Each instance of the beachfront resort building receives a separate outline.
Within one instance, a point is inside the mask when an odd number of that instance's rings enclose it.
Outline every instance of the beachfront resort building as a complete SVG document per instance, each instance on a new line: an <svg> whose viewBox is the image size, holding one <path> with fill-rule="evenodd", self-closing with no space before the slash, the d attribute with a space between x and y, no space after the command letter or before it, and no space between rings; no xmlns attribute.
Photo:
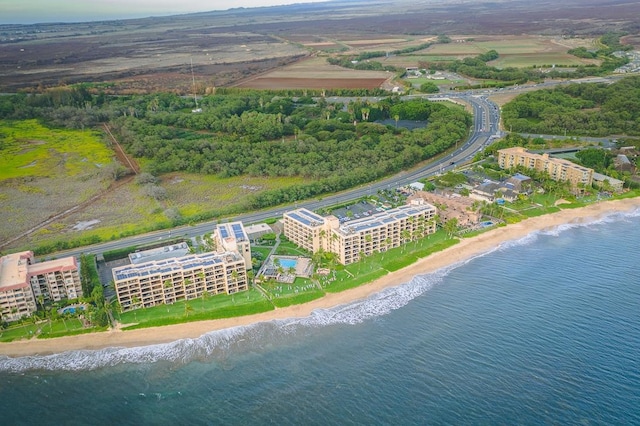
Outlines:
<svg viewBox="0 0 640 426"><path fill-rule="evenodd" d="M580 185L591 186L593 179L593 169L581 166L570 161L563 159L550 157L548 153L541 154L537 154L526 151L523 147L514 147L498 150L498 163L501 168L506 169L511 169L519 166L540 171L549 175L552 180L559 181L567 181L575 188Z"/></svg>
<svg viewBox="0 0 640 426"><path fill-rule="evenodd" d="M320 250L335 253L340 263L346 265L359 261L362 257L377 252L383 252L390 248L397 247L412 240L435 232L436 228L435 220L436 208L420 199L415 199L408 204L400 207L377 213L363 218L342 223L336 216L323 217L303 208L284 213L283 217L284 233L287 238L299 246L313 253Z"/></svg>
<svg viewBox="0 0 640 426"><path fill-rule="evenodd" d="M75 299L82 296L82 288L77 263L74 257L68 257L39 263L35 262L33 252L25 251L4 256L0 258L0 312L3 320L14 321L33 314L37 309L37 303L42 302L59 301L63 299Z"/></svg>
<svg viewBox="0 0 640 426"><path fill-rule="evenodd" d="M112 272L117 297L123 311L172 303L181 300L190 300L202 297L206 294L231 294L242 291L248 290L247 270L251 268L251 255L249 239L242 222L232 222L217 225L212 234L212 238L214 249L210 252L199 254L190 254L186 242L131 254L132 264L114 268Z"/></svg>
<svg viewBox="0 0 640 426"><path fill-rule="evenodd" d="M138 264L132 264L113 268L112 273L117 297L123 312L139 308L173 303L180 300L192 300L206 295L225 294L231 294L248 289L245 259L238 252L227 252L223 253L210 252L199 254L191 254L180 257L150 261Z"/></svg>

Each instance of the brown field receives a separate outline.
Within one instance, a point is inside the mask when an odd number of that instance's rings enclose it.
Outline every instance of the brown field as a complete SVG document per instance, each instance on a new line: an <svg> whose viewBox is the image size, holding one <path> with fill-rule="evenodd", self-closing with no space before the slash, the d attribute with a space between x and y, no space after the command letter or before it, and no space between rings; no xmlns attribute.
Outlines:
<svg viewBox="0 0 640 426"><path fill-rule="evenodd" d="M371 39L351 40L347 40L341 41L342 43L353 46L363 46L380 45L393 44L404 43L408 41L406 38L389 38L387 39Z"/></svg>
<svg viewBox="0 0 640 426"><path fill-rule="evenodd" d="M384 82L386 78L370 78L366 79L350 78L346 79L334 78L324 78L320 79L308 78L281 78L259 77L242 83L238 87L258 89L271 89L273 90L284 89L370 89L379 88Z"/></svg>
<svg viewBox="0 0 640 426"><path fill-rule="evenodd" d="M348 69L328 64L325 57L312 57L246 80L237 85L237 87L264 89L292 89L299 88L322 89L351 88L365 88L370 89L379 87L393 75L388 72L360 71Z"/></svg>
<svg viewBox="0 0 640 426"><path fill-rule="evenodd" d="M86 176L58 178L33 178L17 179L7 182L3 182L0 186L0 202L3 219L0 223L0 242L4 242L31 229L34 225L42 222L55 215L82 203L92 196L105 189L108 185L100 174L96 174ZM58 232L60 227L52 227L49 232Z"/></svg>

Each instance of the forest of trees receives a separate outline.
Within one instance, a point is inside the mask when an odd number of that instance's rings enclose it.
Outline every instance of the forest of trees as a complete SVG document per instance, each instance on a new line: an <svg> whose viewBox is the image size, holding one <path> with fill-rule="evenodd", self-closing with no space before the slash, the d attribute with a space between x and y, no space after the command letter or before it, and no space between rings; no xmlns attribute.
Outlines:
<svg viewBox="0 0 640 426"><path fill-rule="evenodd" d="M128 151L135 156L147 158L147 171L155 175L175 171L206 173L226 177L246 174L254 176L302 176L315 179L313 183L256 195L251 207L258 208L341 190L374 180L412 166L445 150L466 136L472 118L461 109L421 100L402 102L396 98L387 98L375 103L357 100L345 105L327 103L323 98L318 102L276 97L267 99L258 92L245 96L228 96L202 100L204 112L200 114L179 113L157 110L151 113L146 106L144 118L131 113L111 121L112 128ZM428 126L413 131L379 124L374 121L390 118L426 121Z"/></svg>
<svg viewBox="0 0 640 426"><path fill-rule="evenodd" d="M574 84L530 92L520 95L502 108L505 127L513 132L585 136L640 135L640 76L628 77L609 85L604 83Z"/></svg>
<svg viewBox="0 0 640 426"><path fill-rule="evenodd" d="M245 175L273 177L302 176L314 179L312 184L296 186L256 196L250 207L259 208L341 190L374 180L412 166L447 149L467 136L473 118L461 108L422 100L401 101L398 97L385 98L373 103L357 98L345 105L329 103L323 98L281 96L269 92L247 91L237 94L207 96L200 99L201 113L192 113L193 99L165 93L141 96L108 97L92 94L82 88L54 90L41 95L14 95L0 98L0 117L12 119L39 118L50 125L80 128L108 121L113 133L132 156L145 159L145 172L155 175L177 171L212 174L222 177ZM410 131L400 127L375 123L386 119L424 121L426 126Z"/></svg>

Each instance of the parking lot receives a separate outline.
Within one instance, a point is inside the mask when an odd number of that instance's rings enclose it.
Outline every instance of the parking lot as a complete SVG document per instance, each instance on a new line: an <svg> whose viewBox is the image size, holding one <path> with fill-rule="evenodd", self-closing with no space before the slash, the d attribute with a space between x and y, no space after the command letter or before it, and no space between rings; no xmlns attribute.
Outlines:
<svg viewBox="0 0 640 426"><path fill-rule="evenodd" d="M395 191L389 191L389 193L375 197L376 199L363 200L348 206L333 210L332 214L337 217L343 223L356 219L367 217L379 212L392 208L404 203L406 197L402 193Z"/></svg>

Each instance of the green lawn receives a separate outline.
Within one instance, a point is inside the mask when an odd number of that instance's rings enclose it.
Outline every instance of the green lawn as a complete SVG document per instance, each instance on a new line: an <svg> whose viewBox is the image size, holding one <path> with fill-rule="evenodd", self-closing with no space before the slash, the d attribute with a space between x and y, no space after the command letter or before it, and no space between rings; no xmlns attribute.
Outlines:
<svg viewBox="0 0 640 426"><path fill-rule="evenodd" d="M77 318L69 318L64 320L60 319L50 321L41 321L35 324L31 322L26 324L17 324L0 331L0 342L7 342L15 340L28 339L35 336L38 338L46 338L59 337L67 335L74 335L106 330L106 328L95 328L97 327L84 328L81 321Z"/></svg>
<svg viewBox="0 0 640 426"><path fill-rule="evenodd" d="M162 305L150 308L138 309L120 314L119 319L125 329L131 329L152 327L173 324L204 320L225 318L248 315L273 310L273 306L257 289L251 289L247 291L230 295L218 295L186 301L180 301L170 305Z"/></svg>
<svg viewBox="0 0 640 426"><path fill-rule="evenodd" d="M311 257L311 254L305 250L300 248L292 242L288 241L281 241L281 242L277 249L275 253L276 255L295 256L300 256Z"/></svg>

